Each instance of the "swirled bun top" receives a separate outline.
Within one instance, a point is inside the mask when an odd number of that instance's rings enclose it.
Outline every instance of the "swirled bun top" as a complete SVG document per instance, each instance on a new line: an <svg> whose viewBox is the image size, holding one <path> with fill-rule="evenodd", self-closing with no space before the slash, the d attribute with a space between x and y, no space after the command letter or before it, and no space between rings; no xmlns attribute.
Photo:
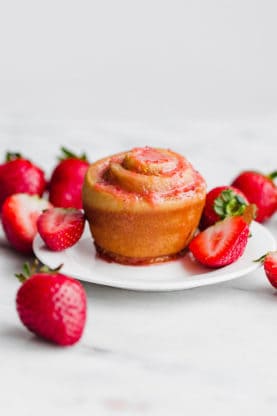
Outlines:
<svg viewBox="0 0 277 416"><path fill-rule="evenodd" d="M149 175L161 175L166 174L170 175L174 171L175 171L180 164L183 164L184 158L176 157L177 155L170 151L165 149L157 149L149 147L144 147L142 148L135 148L128 152L126 154L123 160L123 166L127 169L139 173Z"/></svg>
<svg viewBox="0 0 277 416"><path fill-rule="evenodd" d="M204 179L193 167L185 157L168 149L153 148L148 147L137 148L102 159L92 164L88 171L86 181L90 183L94 190L112 195L117 198L143 200L149 203L157 203L168 200L180 199L184 199L198 192L204 193L206 188Z"/></svg>

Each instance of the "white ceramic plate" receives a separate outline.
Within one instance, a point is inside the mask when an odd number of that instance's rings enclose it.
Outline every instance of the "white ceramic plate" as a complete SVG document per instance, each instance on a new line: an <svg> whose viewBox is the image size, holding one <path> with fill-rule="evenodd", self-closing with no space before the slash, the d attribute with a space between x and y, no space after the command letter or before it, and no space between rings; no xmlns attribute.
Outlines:
<svg viewBox="0 0 277 416"><path fill-rule="evenodd" d="M183 258L163 264L147 266L126 266L114 263L108 263L97 256L95 250L93 242L87 229L79 242L71 248L61 252L54 252L47 249L39 236L36 237L34 243L34 251L37 257L44 263L50 267L54 268L63 263L62 272L78 279L93 283L127 289L145 291L167 291L188 289L230 280L248 274L260 266L252 261L269 251L275 250L275 240L269 231L263 226L257 223L253 222L251 228L252 236L249 240L247 247L243 256L236 262L228 266L216 270L212 270L202 266L193 260L192 256L188 254Z"/></svg>

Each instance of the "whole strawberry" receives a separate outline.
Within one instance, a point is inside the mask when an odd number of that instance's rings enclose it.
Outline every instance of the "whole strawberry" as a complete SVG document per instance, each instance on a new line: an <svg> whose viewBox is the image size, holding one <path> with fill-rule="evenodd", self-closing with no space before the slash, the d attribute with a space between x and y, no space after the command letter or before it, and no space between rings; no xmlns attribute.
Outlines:
<svg viewBox="0 0 277 416"><path fill-rule="evenodd" d="M32 195L36 194L40 196L43 194L46 186L46 182L44 172L36 165L30 161L24 158L18 153L7 153L6 158L6 162L0 166L0 211L6 198L11 195L17 193L27 193Z"/></svg>
<svg viewBox="0 0 277 416"><path fill-rule="evenodd" d="M24 193L20 193L18 194L14 194L8 197L5 201L2 208L2 224L7 239L13 248L24 254L32 254L32 244L37 231L37 220L43 210L51 208L52 205L46 200L40 198L36 195L31 195Z"/></svg>
<svg viewBox="0 0 277 416"><path fill-rule="evenodd" d="M267 254L264 260L264 269L267 277L269 281L272 285L273 287L277 288L277 252L271 252Z"/></svg>
<svg viewBox="0 0 277 416"><path fill-rule="evenodd" d="M85 153L79 157L68 150L64 148L61 148L63 155L59 163L54 170L51 177L49 185L49 200L54 206L67 208L68 207L80 209L82 208L82 188L85 175L89 165Z"/></svg>
<svg viewBox="0 0 277 416"><path fill-rule="evenodd" d="M270 252L260 257L260 258L254 261L259 262L261 262L263 265L265 273L269 281L273 287L277 288L277 251L273 252Z"/></svg>
<svg viewBox="0 0 277 416"><path fill-rule="evenodd" d="M74 245L81 237L84 230L85 222L85 217L82 211L74 208L59 208L52 208L43 212L38 219L37 224L38 232L45 243L51 250L60 251L68 248Z"/></svg>
<svg viewBox="0 0 277 416"><path fill-rule="evenodd" d="M19 317L22 322L30 331L43 338L54 343L64 346L71 345L77 342L81 337L84 329L86 318L86 294L82 285L76 280L60 273L56 270L51 270L44 267L41 271L31 270L29 266L25 265L24 269L25 273L16 276L23 282L17 293L16 300L16 306Z"/></svg>
<svg viewBox="0 0 277 416"><path fill-rule="evenodd" d="M277 187L273 181L277 176L277 171L267 176L261 173L253 171L244 171L233 181L232 185L237 188L241 190L245 195L250 203L256 204L257 208L257 214L256 219L258 222L262 223L268 219L276 212L277 208Z"/></svg>
<svg viewBox="0 0 277 416"><path fill-rule="evenodd" d="M243 193L238 189L231 186L220 186L214 188L209 191L206 197L206 201L204 209L202 215L200 223L200 229L204 229L220 220L230 216L242 215L248 203L247 199Z"/></svg>
<svg viewBox="0 0 277 416"><path fill-rule="evenodd" d="M247 244L250 231L247 221L241 216L232 216L224 219L207 228L194 237L189 246L189 249L196 259L202 264L209 267L214 268L225 266L234 262L243 254Z"/></svg>

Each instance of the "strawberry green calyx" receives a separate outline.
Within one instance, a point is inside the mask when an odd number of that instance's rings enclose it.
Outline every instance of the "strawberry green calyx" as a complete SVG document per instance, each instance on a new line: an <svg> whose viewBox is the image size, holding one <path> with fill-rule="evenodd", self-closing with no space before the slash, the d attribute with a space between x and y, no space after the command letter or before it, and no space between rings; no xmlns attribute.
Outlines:
<svg viewBox="0 0 277 416"><path fill-rule="evenodd" d="M265 259L269 253L269 252L263 255L257 259L253 260L254 262L263 264L265 260Z"/></svg>
<svg viewBox="0 0 277 416"><path fill-rule="evenodd" d="M277 177L277 170L275 171L274 171L268 175L268 178L272 180L276 179Z"/></svg>
<svg viewBox="0 0 277 416"><path fill-rule="evenodd" d="M21 283L22 283L28 279L32 274L31 267L29 263L27 261L23 266L23 271L21 273L15 274L15 275Z"/></svg>
<svg viewBox="0 0 277 416"><path fill-rule="evenodd" d="M18 159L21 159L22 157L22 155L18 152L7 152L6 154L5 161L8 162Z"/></svg>
<svg viewBox="0 0 277 416"><path fill-rule="evenodd" d="M62 161L63 160L70 159L70 158L82 160L88 162L88 161L87 157L85 153L83 153L79 156L72 152L66 148L65 147L61 147L62 156L58 159Z"/></svg>
<svg viewBox="0 0 277 416"><path fill-rule="evenodd" d="M54 274L59 272L63 265L64 264L61 264L57 267L53 269L47 266L42 263L37 259L36 258L32 264L28 262L24 263L22 272L15 275L22 284L24 282L35 273L41 273Z"/></svg>
<svg viewBox="0 0 277 416"><path fill-rule="evenodd" d="M222 219L226 218L226 217L242 215L247 205L246 201L241 196L236 194L233 190L227 189L222 191L220 195L215 199L214 204L214 210L220 217Z"/></svg>

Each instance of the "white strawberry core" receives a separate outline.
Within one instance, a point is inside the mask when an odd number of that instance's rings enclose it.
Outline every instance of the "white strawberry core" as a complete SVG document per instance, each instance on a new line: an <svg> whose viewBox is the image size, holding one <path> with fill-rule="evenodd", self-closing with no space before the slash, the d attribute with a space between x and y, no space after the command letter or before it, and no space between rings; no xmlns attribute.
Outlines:
<svg viewBox="0 0 277 416"><path fill-rule="evenodd" d="M204 233L205 237L205 243L206 251L209 255L209 257L215 255L225 249L228 244L229 240L232 240L233 236L232 229L229 227L232 227L232 221L225 220L225 221L214 225L214 226L206 229Z"/></svg>
<svg viewBox="0 0 277 416"><path fill-rule="evenodd" d="M18 194L14 200L14 208L18 214L17 219L19 224L24 224L24 228L26 237L33 238L37 231L37 220L43 210L48 209L52 206L49 202L43 199L36 196L25 194ZM20 207L20 209L17 208Z"/></svg>
<svg viewBox="0 0 277 416"><path fill-rule="evenodd" d="M43 220L47 228L47 232L51 233L53 232L57 233L71 227L82 218L82 213L75 209L71 209L57 208L57 207L48 211L46 215L44 216Z"/></svg>

